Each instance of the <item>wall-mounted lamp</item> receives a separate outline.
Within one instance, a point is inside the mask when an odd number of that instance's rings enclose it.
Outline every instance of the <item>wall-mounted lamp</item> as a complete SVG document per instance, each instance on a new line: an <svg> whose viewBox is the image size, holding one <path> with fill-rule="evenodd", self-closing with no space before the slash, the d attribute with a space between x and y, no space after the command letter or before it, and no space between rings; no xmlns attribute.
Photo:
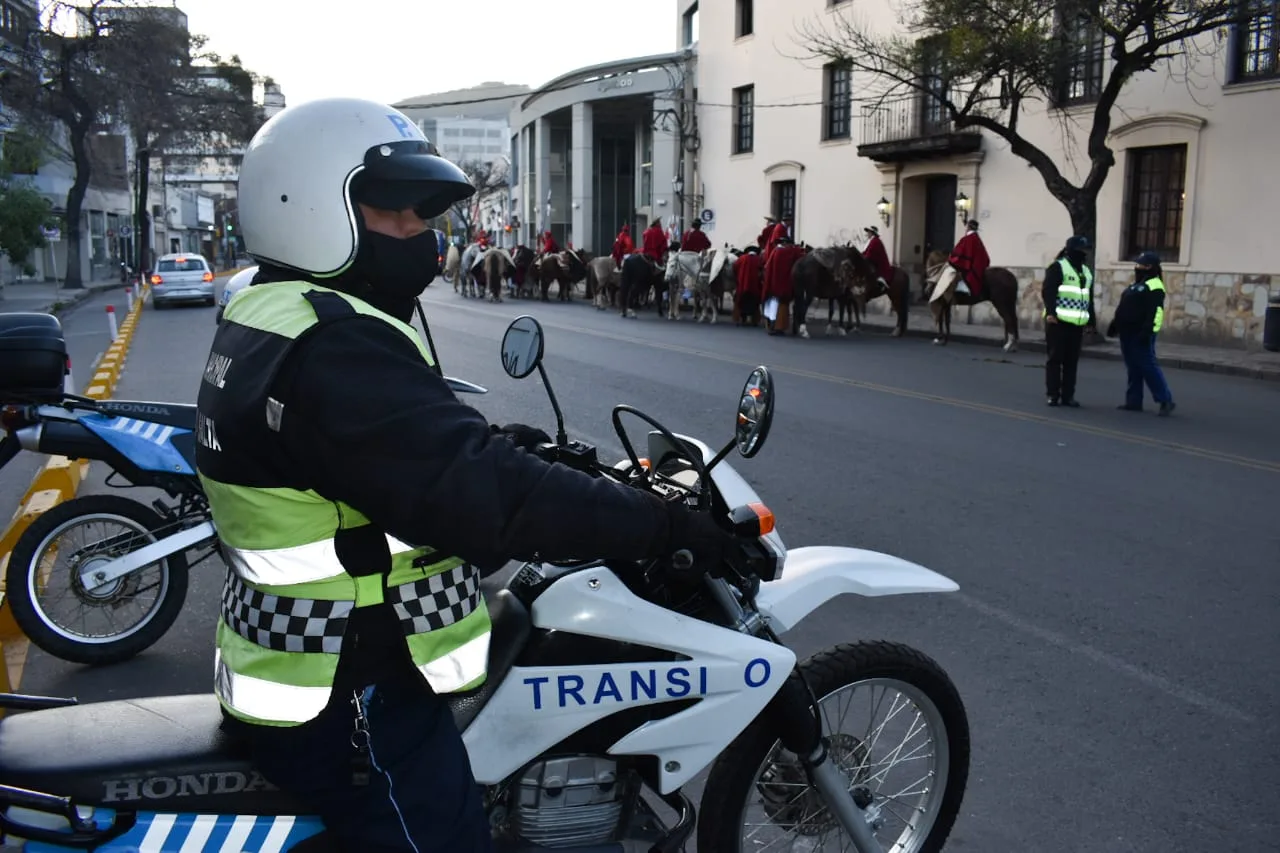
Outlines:
<svg viewBox="0 0 1280 853"><path fill-rule="evenodd" d="M887 198L882 196L876 206L884 225L888 227L891 217L891 204Z"/></svg>
<svg viewBox="0 0 1280 853"><path fill-rule="evenodd" d="M684 186L682 177L679 175L675 175L672 179L673 190L676 195L682 194Z"/></svg>
<svg viewBox="0 0 1280 853"><path fill-rule="evenodd" d="M960 222L966 222L969 217L969 213L971 206L971 200L961 191L957 196L955 202L956 211Z"/></svg>

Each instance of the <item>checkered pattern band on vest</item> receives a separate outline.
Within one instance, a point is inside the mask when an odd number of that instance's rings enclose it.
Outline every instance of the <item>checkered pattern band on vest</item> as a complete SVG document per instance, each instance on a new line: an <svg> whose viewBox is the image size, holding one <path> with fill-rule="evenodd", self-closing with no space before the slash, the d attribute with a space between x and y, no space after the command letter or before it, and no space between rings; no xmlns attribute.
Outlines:
<svg viewBox="0 0 1280 853"><path fill-rule="evenodd" d="M221 604L222 617L228 626L246 640L275 651L338 654L349 615L354 606L354 601L336 601L289 598L265 593L251 588L233 571L228 571Z"/></svg>
<svg viewBox="0 0 1280 853"><path fill-rule="evenodd" d="M1059 311L1064 308L1071 309L1087 313L1089 308L1088 303L1082 299L1068 298L1060 298L1057 303Z"/></svg>
<svg viewBox="0 0 1280 853"><path fill-rule="evenodd" d="M387 599L392 605L406 635L420 634L444 628L461 621L481 605L479 572L471 565L463 564L452 569L427 578L398 586L387 591Z"/></svg>

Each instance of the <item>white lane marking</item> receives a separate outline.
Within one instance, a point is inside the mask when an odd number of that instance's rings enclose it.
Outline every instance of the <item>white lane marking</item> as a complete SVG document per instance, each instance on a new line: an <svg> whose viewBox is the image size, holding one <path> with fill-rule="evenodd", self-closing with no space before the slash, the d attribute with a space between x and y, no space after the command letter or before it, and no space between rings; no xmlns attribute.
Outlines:
<svg viewBox="0 0 1280 853"><path fill-rule="evenodd" d="M1242 710L1088 645L1032 623L1014 614L963 593L950 593L952 597L969 607L1012 628L1035 637L1049 644L1092 661L1136 680L1168 696L1227 720L1252 724L1257 722L1257 718Z"/></svg>

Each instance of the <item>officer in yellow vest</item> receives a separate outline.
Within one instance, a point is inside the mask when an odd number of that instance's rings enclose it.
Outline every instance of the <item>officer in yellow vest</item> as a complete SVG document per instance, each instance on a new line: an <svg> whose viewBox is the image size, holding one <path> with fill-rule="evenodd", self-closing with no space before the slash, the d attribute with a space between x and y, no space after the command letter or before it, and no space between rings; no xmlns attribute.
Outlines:
<svg viewBox="0 0 1280 853"><path fill-rule="evenodd" d="M313 101L286 109L265 124L246 148L239 179L239 217L247 250L261 271L226 307L198 392L197 462L228 567L216 640L215 688L231 732L244 736L263 775L321 817L340 848L368 853L490 850L490 828L461 738L444 697L485 683L491 624L478 578L519 556L643 559L690 549L698 572L721 561L730 540L709 515L677 509L646 493L545 462L523 449L547 439L543 431L519 425L496 430L451 393L410 321L414 302L438 271L439 247L426 221L476 192L459 168L441 157L410 118L384 104L346 98Z"/></svg>
<svg viewBox="0 0 1280 853"><path fill-rule="evenodd" d="M1052 407L1060 406L1080 407L1075 398L1077 370L1085 329L1096 326L1093 296L1093 272L1084 261L1090 246L1087 237L1071 236L1052 264L1047 268L1042 288L1047 355L1046 372L1047 404Z"/></svg>
<svg viewBox="0 0 1280 853"><path fill-rule="evenodd" d="M1123 291L1112 322L1107 331L1108 337L1118 335L1127 372L1126 400L1118 409L1129 411L1143 411L1144 381L1159 406L1159 416L1170 416L1176 407L1170 390L1156 357L1156 340L1163 324L1166 290L1163 282L1160 257L1156 252L1144 251L1135 260L1135 281Z"/></svg>

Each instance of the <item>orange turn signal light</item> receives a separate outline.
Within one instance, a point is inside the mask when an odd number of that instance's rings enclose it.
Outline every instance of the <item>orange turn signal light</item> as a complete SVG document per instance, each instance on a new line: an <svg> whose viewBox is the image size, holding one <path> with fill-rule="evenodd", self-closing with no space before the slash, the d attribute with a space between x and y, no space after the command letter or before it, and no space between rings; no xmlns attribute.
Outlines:
<svg viewBox="0 0 1280 853"><path fill-rule="evenodd" d="M759 502L748 504L748 506L755 514L759 520L760 530L760 535L766 535L772 532L775 528L775 517L772 511L764 504Z"/></svg>

